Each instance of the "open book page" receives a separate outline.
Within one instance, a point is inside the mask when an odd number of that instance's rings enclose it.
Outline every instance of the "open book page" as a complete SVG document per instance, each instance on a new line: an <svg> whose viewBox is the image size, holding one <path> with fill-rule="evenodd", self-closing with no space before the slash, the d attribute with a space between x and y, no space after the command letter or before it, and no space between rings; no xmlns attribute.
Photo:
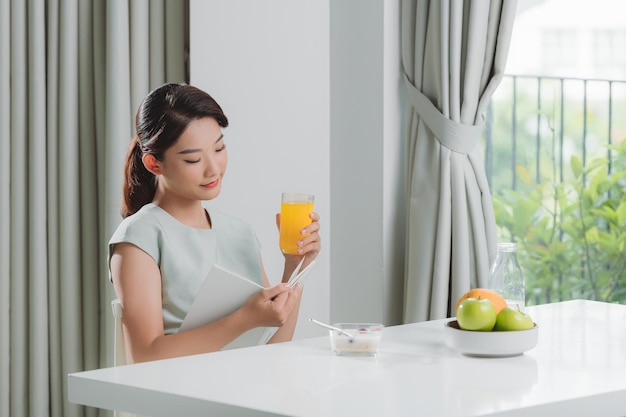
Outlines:
<svg viewBox="0 0 626 417"><path fill-rule="evenodd" d="M183 331L193 329L220 319L232 313L241 307L249 297L262 290L262 286L244 277L230 271L218 265L213 265L203 283L184 320L180 327L179 331ZM278 328L272 327L259 327L250 330L241 335L223 348L222 350L265 344Z"/></svg>
<svg viewBox="0 0 626 417"><path fill-rule="evenodd" d="M232 272L218 265L213 265L203 283L184 320L180 327L179 331L190 330L212 322L231 314L243 305L248 298L264 288L247 278ZM222 350L266 344L276 331L278 327L257 327L246 332L225 346ZM302 262L298 267L288 282L293 286L304 278L315 262L313 260L305 269L299 270Z"/></svg>

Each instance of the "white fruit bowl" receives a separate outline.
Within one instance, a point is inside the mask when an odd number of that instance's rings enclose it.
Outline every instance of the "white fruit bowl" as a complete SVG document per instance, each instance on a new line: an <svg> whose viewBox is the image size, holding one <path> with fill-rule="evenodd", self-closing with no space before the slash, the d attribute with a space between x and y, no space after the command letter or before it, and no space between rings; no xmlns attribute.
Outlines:
<svg viewBox="0 0 626 417"><path fill-rule="evenodd" d="M444 337L446 345L450 348L468 356L487 357L507 357L520 355L536 346L538 339L538 325L535 323L534 327L528 330L510 331L492 331L488 332L463 330L459 328L458 322L454 319L445 323L444 328Z"/></svg>

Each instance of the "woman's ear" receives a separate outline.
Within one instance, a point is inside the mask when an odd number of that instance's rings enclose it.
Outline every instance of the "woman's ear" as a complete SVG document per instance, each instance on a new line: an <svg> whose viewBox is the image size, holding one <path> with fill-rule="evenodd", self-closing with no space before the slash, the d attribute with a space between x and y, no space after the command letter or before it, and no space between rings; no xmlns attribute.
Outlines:
<svg viewBox="0 0 626 417"><path fill-rule="evenodd" d="M159 175L161 172L159 161L151 154L144 154L142 157L142 161L146 169L154 175Z"/></svg>

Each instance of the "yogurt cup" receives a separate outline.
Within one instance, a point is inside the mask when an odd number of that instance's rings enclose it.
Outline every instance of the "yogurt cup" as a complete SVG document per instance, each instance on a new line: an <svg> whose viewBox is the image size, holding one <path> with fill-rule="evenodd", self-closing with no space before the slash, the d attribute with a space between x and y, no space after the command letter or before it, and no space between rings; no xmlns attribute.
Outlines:
<svg viewBox="0 0 626 417"><path fill-rule="evenodd" d="M337 323L332 325L347 332L353 337L351 337L334 330L329 330L331 350L338 356L375 356L379 351L384 325L376 323Z"/></svg>

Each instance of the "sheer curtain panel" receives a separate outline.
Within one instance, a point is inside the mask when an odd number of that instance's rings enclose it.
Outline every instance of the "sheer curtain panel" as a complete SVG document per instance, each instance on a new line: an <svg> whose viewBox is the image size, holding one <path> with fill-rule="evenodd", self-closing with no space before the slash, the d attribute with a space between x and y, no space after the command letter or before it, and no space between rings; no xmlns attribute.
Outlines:
<svg viewBox="0 0 626 417"><path fill-rule="evenodd" d="M134 113L142 97L151 89L167 81L187 82L188 18L188 1L174 0L0 0L0 416L44 416L65 417L106 415L104 411L72 405L67 400L66 373L112 365L113 325L110 308L113 291L107 280L106 241L121 219L119 213L123 157L133 132Z"/></svg>
<svg viewBox="0 0 626 417"><path fill-rule="evenodd" d="M401 15L402 64L411 107L408 126L407 197L407 235L404 322L411 322L444 318L452 314L457 299L471 287L485 286L491 261L495 255L496 233L492 202L478 146L482 128L483 114L504 72L516 8L516 0L403 0Z"/></svg>

